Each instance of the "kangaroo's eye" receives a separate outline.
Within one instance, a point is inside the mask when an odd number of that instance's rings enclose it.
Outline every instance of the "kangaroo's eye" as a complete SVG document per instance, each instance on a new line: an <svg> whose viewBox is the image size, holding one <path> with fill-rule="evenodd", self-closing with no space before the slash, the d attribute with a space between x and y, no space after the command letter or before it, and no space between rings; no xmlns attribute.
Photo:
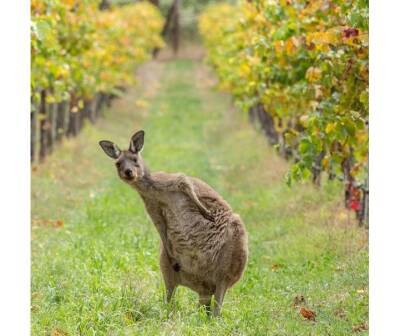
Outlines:
<svg viewBox="0 0 400 336"><path fill-rule="evenodd" d="M135 158L137 157L133 158L133 162L136 163L137 163L137 158Z"/></svg>
<svg viewBox="0 0 400 336"><path fill-rule="evenodd" d="M118 169L121 165L121 163L120 162L116 162L116 166Z"/></svg>

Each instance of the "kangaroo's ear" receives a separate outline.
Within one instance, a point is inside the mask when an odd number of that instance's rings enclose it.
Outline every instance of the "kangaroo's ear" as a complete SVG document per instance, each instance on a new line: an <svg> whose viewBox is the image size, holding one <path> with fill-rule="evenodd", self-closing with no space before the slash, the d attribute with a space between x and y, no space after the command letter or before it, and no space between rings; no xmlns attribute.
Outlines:
<svg viewBox="0 0 400 336"><path fill-rule="evenodd" d="M121 151L118 147L117 145L110 141L104 140L103 140L99 142L99 143L101 147L108 156L112 158L117 159L121 153Z"/></svg>
<svg viewBox="0 0 400 336"><path fill-rule="evenodd" d="M144 137L145 133L143 130L139 130L141 131L136 132L131 138L129 149L130 151L134 153L138 153L142 150L144 143Z"/></svg>

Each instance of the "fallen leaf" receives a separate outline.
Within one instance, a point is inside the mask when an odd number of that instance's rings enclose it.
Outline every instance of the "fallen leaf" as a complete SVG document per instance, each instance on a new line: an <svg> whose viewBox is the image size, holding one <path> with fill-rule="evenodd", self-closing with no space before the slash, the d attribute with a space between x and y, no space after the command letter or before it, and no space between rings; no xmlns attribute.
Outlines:
<svg viewBox="0 0 400 336"><path fill-rule="evenodd" d="M311 310L307 309L303 307L301 307L300 312L301 315L305 318L309 320L315 321L316 313Z"/></svg>
<svg viewBox="0 0 400 336"><path fill-rule="evenodd" d="M293 302L293 306L296 307L306 303L305 299L303 295L298 295L294 298Z"/></svg>
<svg viewBox="0 0 400 336"><path fill-rule="evenodd" d="M40 297L40 293L38 292L32 292L31 297L32 299Z"/></svg>
<svg viewBox="0 0 400 336"><path fill-rule="evenodd" d="M56 228L60 228L64 226L64 221L59 219L59 220L40 219L33 219L32 222L33 226L48 226Z"/></svg>
<svg viewBox="0 0 400 336"><path fill-rule="evenodd" d="M343 34L344 38L346 38L355 37L359 35L359 30L356 28L347 28L343 30Z"/></svg>
<svg viewBox="0 0 400 336"><path fill-rule="evenodd" d="M38 311L39 310L39 306L34 304L32 305L31 306L31 311Z"/></svg>
<svg viewBox="0 0 400 336"><path fill-rule="evenodd" d="M339 308L335 310L334 315L342 319L345 319L346 318L346 314L344 310L341 308Z"/></svg>
<svg viewBox="0 0 400 336"><path fill-rule="evenodd" d="M352 331L355 332L359 332L368 330L368 325L365 323L361 323L363 324L359 324L352 327Z"/></svg>
<svg viewBox="0 0 400 336"><path fill-rule="evenodd" d="M284 266L283 265L278 263L275 263L271 265L272 272L273 271L275 271L280 268Z"/></svg>
<svg viewBox="0 0 400 336"><path fill-rule="evenodd" d="M63 227L64 225L64 221L62 220L57 220L55 223L55 227L60 228L58 227Z"/></svg>
<svg viewBox="0 0 400 336"><path fill-rule="evenodd" d="M65 332L62 330L58 328L56 328L52 330L51 335L52 336L67 336L68 334L69 333Z"/></svg>

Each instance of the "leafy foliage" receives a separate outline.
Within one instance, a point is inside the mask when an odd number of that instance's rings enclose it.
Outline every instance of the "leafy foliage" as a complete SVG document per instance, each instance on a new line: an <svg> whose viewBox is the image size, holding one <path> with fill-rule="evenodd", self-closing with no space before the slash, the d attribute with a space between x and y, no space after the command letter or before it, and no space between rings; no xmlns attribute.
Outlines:
<svg viewBox="0 0 400 336"><path fill-rule="evenodd" d="M259 103L273 116L275 125L283 140L283 145L291 149L296 159L288 175L288 182L308 177L315 168L348 181L361 180L367 176L368 135L368 2L364 0L308 1L298 0L282 1L260 0L248 2L242 1L238 5L218 4L208 7L200 17L199 29L209 53L207 58L215 68L221 81L221 87L233 94L238 104L245 110Z"/></svg>
<svg viewBox="0 0 400 336"><path fill-rule="evenodd" d="M47 90L47 102L57 102L68 99L73 95L80 99L90 99L97 92L112 92L117 87L132 83L132 73L136 66L148 58L155 47L159 47L163 44L160 35L163 23L162 16L154 6L146 2L138 3L104 11L98 9L99 1L93 0L78 1L72 0L31 0L31 7L32 22L31 27L31 83L32 93L37 96L39 91Z"/></svg>

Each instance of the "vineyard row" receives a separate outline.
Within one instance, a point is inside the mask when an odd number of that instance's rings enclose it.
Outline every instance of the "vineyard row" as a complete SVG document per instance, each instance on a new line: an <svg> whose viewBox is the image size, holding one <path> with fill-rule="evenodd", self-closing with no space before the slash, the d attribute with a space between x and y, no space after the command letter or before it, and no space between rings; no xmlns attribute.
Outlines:
<svg viewBox="0 0 400 336"><path fill-rule="evenodd" d="M259 123L270 142L279 149L279 153L292 162L291 168L287 175L287 182L310 178L318 185L324 172L332 179L338 179L344 182L346 207L355 211L361 225L368 217L368 99L369 89L368 44L368 0L311 1L295 0L256 0L252 1L240 1L237 5L215 4L208 7L199 18L199 29L208 51L208 61L214 67L220 80L220 87L233 95L237 105L250 114L250 119Z"/></svg>
<svg viewBox="0 0 400 336"><path fill-rule="evenodd" d="M141 2L120 7L109 7L102 9L98 0L77 1L73 0L31 0L31 161L43 160L63 137L78 135L86 118L94 124L106 104L110 104L112 98L122 93L125 87L134 84L135 78L134 74L136 67L151 57L154 50L163 46L161 35L164 21L158 9L148 2Z"/></svg>

